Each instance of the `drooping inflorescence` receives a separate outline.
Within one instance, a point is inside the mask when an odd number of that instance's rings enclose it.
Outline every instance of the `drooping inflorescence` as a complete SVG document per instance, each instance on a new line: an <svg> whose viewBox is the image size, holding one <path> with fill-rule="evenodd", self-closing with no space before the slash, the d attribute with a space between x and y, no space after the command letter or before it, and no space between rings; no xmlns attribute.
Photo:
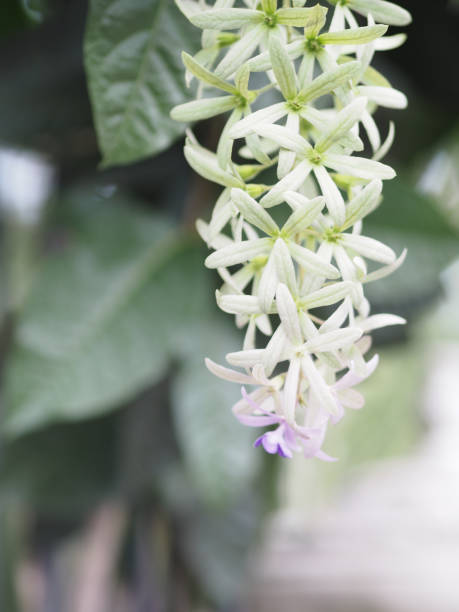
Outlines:
<svg viewBox="0 0 459 612"><path fill-rule="evenodd" d="M402 264L406 252L397 257L390 247L362 234L362 220L381 203L382 181L394 178L394 169L380 162L392 144L395 130L392 123L383 142L373 116L378 107L405 108L407 99L370 65L375 52L393 49L404 42L404 34L385 35L389 25L404 26L412 20L407 11L385 0L328 0L333 9L301 0L216 0L212 6L196 0L176 0L180 9L193 24L202 29L202 49L193 57L183 52L187 81L199 80L198 98L171 111L174 119L189 122L229 113L215 153L201 146L190 131L185 146L185 157L196 172L224 188L216 203L209 223L199 220L196 228L213 252L205 261L207 267L216 269L224 282L216 297L220 309L236 316L237 327L246 328L242 351L227 354L227 361L235 370L206 359L208 369L218 377L242 385L242 397L232 408L240 423L255 427L276 426L255 441L268 452L290 457L297 450L306 456L332 460L321 448L327 426L340 421L346 408L362 408L365 399L353 387L372 374L379 358L364 359L372 341L367 333L376 328L405 322L400 317L386 314L370 315L370 306L364 294L364 284L383 278ZM358 153L370 149L368 158Z"/></svg>

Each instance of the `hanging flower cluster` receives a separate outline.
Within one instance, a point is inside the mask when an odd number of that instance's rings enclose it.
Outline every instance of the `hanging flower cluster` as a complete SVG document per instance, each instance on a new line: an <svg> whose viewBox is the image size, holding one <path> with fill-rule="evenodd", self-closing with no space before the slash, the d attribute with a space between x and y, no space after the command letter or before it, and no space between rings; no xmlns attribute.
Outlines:
<svg viewBox="0 0 459 612"><path fill-rule="evenodd" d="M199 80L198 99L173 109L172 118L187 123L230 112L215 153L201 146L190 131L185 147L185 157L196 173L224 187L208 223L198 220L198 232L214 252L205 261L207 267L217 269L224 283L216 295L220 309L236 316L237 327L246 327L243 350L226 355L233 369L205 360L210 371L217 376L242 385L242 398L232 408L240 422L251 427L276 426L255 441L268 452L290 458L295 450L307 456L333 460L321 449L327 426L340 421L346 408L362 408L365 399L352 387L371 375L379 358L364 359L371 342L368 332L384 326L405 323L400 317L386 314L370 315L370 306L364 295L364 285L390 274L403 262L405 251L397 258L390 247L362 234L362 220L381 203L382 181L394 178L395 170L379 161L391 146L395 132L392 123L383 142L373 116L378 107L405 108L407 99L370 65L375 52L395 48L404 42L404 34L385 35L389 25L403 26L411 22L409 12L386 0L328 0L334 6L332 16L322 5L307 6L305 0L244 0L215 0L213 7L196 0L176 0L180 9L193 24L202 29L202 49L193 57L183 52L187 81ZM371 151L371 158L355 155L366 147ZM366 25L360 26L353 11L364 17ZM240 139L242 145L236 152L234 143ZM256 182L260 174L269 183Z"/></svg>

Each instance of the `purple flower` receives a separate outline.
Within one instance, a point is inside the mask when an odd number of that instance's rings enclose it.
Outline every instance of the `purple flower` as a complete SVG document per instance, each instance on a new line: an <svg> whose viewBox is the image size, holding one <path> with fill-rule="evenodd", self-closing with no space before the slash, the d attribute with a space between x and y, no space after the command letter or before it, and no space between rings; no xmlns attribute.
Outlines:
<svg viewBox="0 0 459 612"><path fill-rule="evenodd" d="M266 452L270 454L275 454L277 453L282 457L292 458L293 455L291 446L296 446L295 439L295 435L292 429L284 422L277 429L265 433L256 440L254 444L255 447L262 445Z"/></svg>
<svg viewBox="0 0 459 612"><path fill-rule="evenodd" d="M240 422L251 427L260 427L275 424L279 424L276 429L266 432L256 439L254 447L263 446L264 450L270 454L278 454L282 457L292 458L293 452L302 450L306 457L316 457L325 461L333 461L337 460L329 456L320 449L324 439L328 418L322 419L320 426L312 428L302 427L297 425L293 427L287 423L285 417L271 413L260 406L248 395L244 387L242 387L242 396L253 409L254 411L264 413L258 416L241 414L236 415Z"/></svg>

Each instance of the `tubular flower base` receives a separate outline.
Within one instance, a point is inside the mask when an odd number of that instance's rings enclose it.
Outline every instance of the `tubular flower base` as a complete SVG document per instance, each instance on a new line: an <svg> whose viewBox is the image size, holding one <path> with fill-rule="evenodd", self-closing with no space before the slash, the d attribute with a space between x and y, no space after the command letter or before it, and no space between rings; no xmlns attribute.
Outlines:
<svg viewBox="0 0 459 612"><path fill-rule="evenodd" d="M392 144L395 129L392 124L384 141L372 116L379 106L400 109L407 105L406 97L370 65L375 52L393 49L404 42L404 34L385 35L389 25L406 26L412 19L407 11L386 0L330 0L330 8L300 0L244 0L216 0L212 6L196 0L176 0L180 9L193 24L202 30L202 49L193 57L183 52L187 81L199 80L198 99L172 109L172 117L180 121L194 121L230 112L215 153L201 146L190 131L185 146L185 157L196 172L224 188L216 203L209 223L199 220L196 228L212 250L205 265L218 270L223 282L216 301L222 310L235 315L237 327L246 328L242 350L226 356L233 369L205 360L210 371L218 377L242 385L242 397L232 408L239 422L250 427L276 426L257 438L254 445L287 458L297 451L308 457L333 460L321 449L327 427L339 422L347 408L360 409L365 399L353 387L370 375L377 366L377 355L368 361L364 358L372 343L368 334L375 328L405 323L400 317L387 314L370 315L370 306L364 295L364 285L390 274L402 264L406 252L398 256L387 246L362 234L363 219L381 203L383 182L396 176L394 170L380 161ZM280 226L269 213L273 207L281 207L285 222ZM257 176L276 176L278 181L271 185L256 181ZM371 159L354 154L364 150L366 142L372 151ZM332 11L328 30L324 30L328 10ZM238 145L238 163L234 160L235 140Z"/></svg>

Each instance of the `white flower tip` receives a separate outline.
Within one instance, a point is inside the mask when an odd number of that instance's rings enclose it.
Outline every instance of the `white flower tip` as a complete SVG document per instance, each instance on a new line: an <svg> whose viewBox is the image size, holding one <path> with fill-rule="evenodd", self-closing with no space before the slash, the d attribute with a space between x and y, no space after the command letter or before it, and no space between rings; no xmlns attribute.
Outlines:
<svg viewBox="0 0 459 612"><path fill-rule="evenodd" d="M289 290L287 286L283 283L279 283L277 287L276 294L276 296L277 300L280 296L280 298L285 300L287 299L291 299L291 295Z"/></svg>
<svg viewBox="0 0 459 612"><path fill-rule="evenodd" d="M205 365L209 372L216 376L221 377L220 372L219 374L219 369L223 369L218 364L207 357L205 357L204 361Z"/></svg>
<svg viewBox="0 0 459 612"><path fill-rule="evenodd" d="M371 375L376 369L379 364L379 354L375 354L372 358L368 363L367 365L368 367L369 375Z"/></svg>
<svg viewBox="0 0 459 612"><path fill-rule="evenodd" d="M396 315L386 315L391 318L390 319L388 318L387 326L388 325L404 325L408 322L407 321L406 319L400 316Z"/></svg>
<svg viewBox="0 0 459 612"><path fill-rule="evenodd" d="M208 243L208 225L201 219L197 219L195 225L195 227L198 233L203 240L204 242Z"/></svg>
<svg viewBox="0 0 459 612"><path fill-rule="evenodd" d="M246 193L240 188L235 187L231 189L231 199L236 199L242 195L240 194L242 194Z"/></svg>
<svg viewBox="0 0 459 612"><path fill-rule="evenodd" d="M352 105L362 112L364 111L368 103L368 98L365 96L358 96L352 103Z"/></svg>

